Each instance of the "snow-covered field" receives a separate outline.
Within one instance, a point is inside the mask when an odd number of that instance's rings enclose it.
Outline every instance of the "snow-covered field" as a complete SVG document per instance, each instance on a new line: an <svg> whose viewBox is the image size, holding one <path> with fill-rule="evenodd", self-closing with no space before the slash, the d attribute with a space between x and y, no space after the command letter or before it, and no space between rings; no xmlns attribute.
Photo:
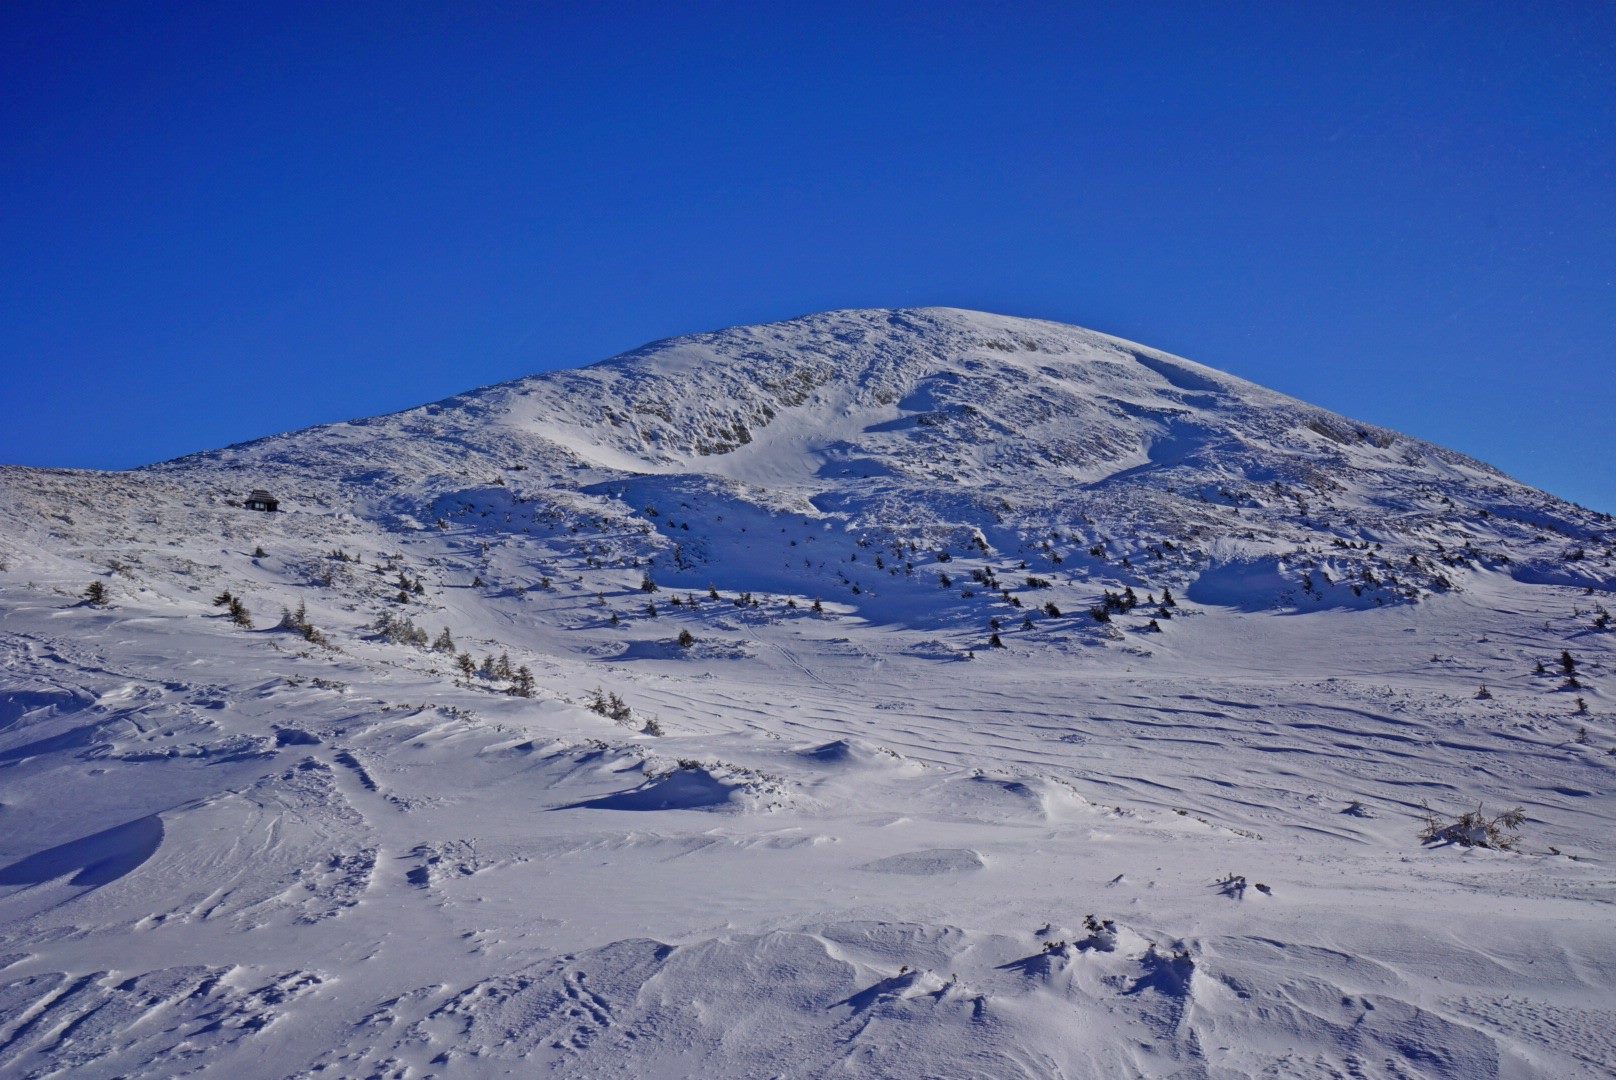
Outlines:
<svg viewBox="0 0 1616 1080"><path fill-rule="evenodd" d="M1616 1073L1616 627L1616 523L1416 439L1356 423L1168 355L1072 327L944 309L844 312L663 342L585 370L538 376L387 417L313 429L123 474L0 469L0 1076L396 1077L541 1075L653 1077L1601 1077ZM1519 806L1523 820L1421 835L1479 809L1489 821ZM274 515L240 507L254 487L282 500Z"/></svg>

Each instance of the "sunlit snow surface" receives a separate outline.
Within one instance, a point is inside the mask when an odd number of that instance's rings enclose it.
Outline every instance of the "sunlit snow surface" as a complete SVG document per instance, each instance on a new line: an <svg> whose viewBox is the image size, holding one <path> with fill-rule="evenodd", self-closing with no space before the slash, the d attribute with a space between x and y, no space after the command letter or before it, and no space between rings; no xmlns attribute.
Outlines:
<svg viewBox="0 0 1616 1080"><path fill-rule="evenodd" d="M304 431L122 475L0 469L0 1076L1207 1077L1598 1077L1616 1071L1615 631L1596 626L1616 587L1616 524L1418 440L1350 421L1177 358L1072 327L941 309L836 313L660 343L593 368L526 379L388 417ZM1518 851L1420 843L1424 803L1439 815L1524 808ZM384 614L534 672L534 697L504 694L510 680L460 675L453 656L378 635ZM212 602L222 590L242 598L256 626L236 628ZM1088 609L1130 586L1141 603L1100 623ZM301 603L326 646L275 624ZM632 710L617 721L586 708L598 688ZM274 516L238 507L259 486L283 500ZM80 601L90 581L106 584L108 607Z"/></svg>

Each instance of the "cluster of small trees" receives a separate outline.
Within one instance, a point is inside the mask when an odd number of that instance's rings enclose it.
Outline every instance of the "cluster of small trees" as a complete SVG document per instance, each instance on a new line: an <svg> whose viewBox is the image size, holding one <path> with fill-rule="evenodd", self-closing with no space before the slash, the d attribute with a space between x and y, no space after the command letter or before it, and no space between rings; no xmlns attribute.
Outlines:
<svg viewBox="0 0 1616 1080"><path fill-rule="evenodd" d="M1578 669L1575 659L1568 650L1563 650L1558 663L1560 673L1564 678L1564 689L1581 689L1582 685L1578 677ZM1539 676L1548 675L1548 670L1545 664L1540 660L1536 664L1534 673Z"/></svg>
<svg viewBox="0 0 1616 1080"><path fill-rule="evenodd" d="M309 621L305 604L301 601L295 611L284 607L277 628L296 632L310 643L323 646L330 645L329 639Z"/></svg>
<svg viewBox="0 0 1616 1080"><path fill-rule="evenodd" d="M486 654L480 665L469 652L461 652L456 659L456 665L461 674L468 679L479 678L490 681L505 680L509 682L506 692L515 696L532 697L536 680L527 665L513 666L507 652L502 651L496 659L492 654Z"/></svg>
<svg viewBox="0 0 1616 1080"><path fill-rule="evenodd" d="M449 627L443 627L435 638L430 638L427 631L413 622L409 616L396 615L389 612L382 615L375 625L374 630L381 639L393 644L403 644L432 650L440 653L455 654L457 647Z"/></svg>
<svg viewBox="0 0 1616 1080"><path fill-rule="evenodd" d="M1154 595L1148 593L1142 600L1131 586L1127 586L1121 593L1114 593L1109 590L1103 592L1101 603L1091 608L1090 614L1098 622L1110 622L1112 614L1128 614L1141 605L1148 607L1155 606L1154 616L1150 621L1150 629L1160 630L1158 619L1172 619L1171 608L1176 607L1176 599L1172 596L1170 588L1164 587L1161 600L1157 601Z"/></svg>
<svg viewBox="0 0 1616 1080"><path fill-rule="evenodd" d="M1170 588L1163 588L1162 599L1158 602L1154 594L1147 593L1142 600L1131 586L1126 586L1121 593L1114 593L1109 590L1103 592L1100 607L1107 613L1126 614L1141 606L1156 607L1155 617L1160 618L1172 618L1170 609L1176 606L1176 599L1172 596Z"/></svg>
<svg viewBox="0 0 1616 1080"><path fill-rule="evenodd" d="M252 629L253 623L249 612L242 600L225 589L213 599L213 606L226 608L226 613L232 623L245 629Z"/></svg>
<svg viewBox="0 0 1616 1080"><path fill-rule="evenodd" d="M407 603L412 596L418 596L426 594L424 584L419 577L412 579L400 568L395 584L399 590L396 599L401 603Z"/></svg>
<svg viewBox="0 0 1616 1080"><path fill-rule="evenodd" d="M393 644L402 644L425 648L430 641L428 632L414 623L408 616L397 616L391 613L384 613L378 620L375 627L376 633L384 640Z"/></svg>
<svg viewBox="0 0 1616 1080"><path fill-rule="evenodd" d="M598 686L591 694L585 706L592 712L618 722L629 722L632 718L632 710L616 692L606 694Z"/></svg>

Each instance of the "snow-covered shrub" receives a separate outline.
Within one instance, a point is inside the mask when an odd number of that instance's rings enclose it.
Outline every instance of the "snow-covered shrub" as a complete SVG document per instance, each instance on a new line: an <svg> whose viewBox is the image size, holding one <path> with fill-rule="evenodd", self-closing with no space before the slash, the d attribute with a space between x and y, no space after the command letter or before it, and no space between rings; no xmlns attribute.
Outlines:
<svg viewBox="0 0 1616 1080"><path fill-rule="evenodd" d="M1455 844L1465 847L1481 847L1502 850L1514 850L1522 839L1516 831L1525 821L1524 808L1516 807L1489 818L1479 804L1476 810L1467 812L1452 820L1445 820L1428 807L1423 807L1425 819L1419 836L1423 844Z"/></svg>

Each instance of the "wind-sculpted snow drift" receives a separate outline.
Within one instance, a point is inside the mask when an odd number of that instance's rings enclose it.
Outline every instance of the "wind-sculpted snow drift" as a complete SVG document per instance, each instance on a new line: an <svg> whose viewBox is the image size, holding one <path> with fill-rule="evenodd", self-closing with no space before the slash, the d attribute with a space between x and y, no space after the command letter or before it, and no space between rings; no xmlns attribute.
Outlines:
<svg viewBox="0 0 1616 1080"><path fill-rule="evenodd" d="M345 1076L1594 1077L1616 1073L1612 656L1616 523L1419 440L1343 418L1182 359L1071 326L945 309L840 312L665 341L581 370L535 376L389 416L310 429L121 474L0 469L0 1076ZM280 499L278 514L241 506L255 487Z"/></svg>

